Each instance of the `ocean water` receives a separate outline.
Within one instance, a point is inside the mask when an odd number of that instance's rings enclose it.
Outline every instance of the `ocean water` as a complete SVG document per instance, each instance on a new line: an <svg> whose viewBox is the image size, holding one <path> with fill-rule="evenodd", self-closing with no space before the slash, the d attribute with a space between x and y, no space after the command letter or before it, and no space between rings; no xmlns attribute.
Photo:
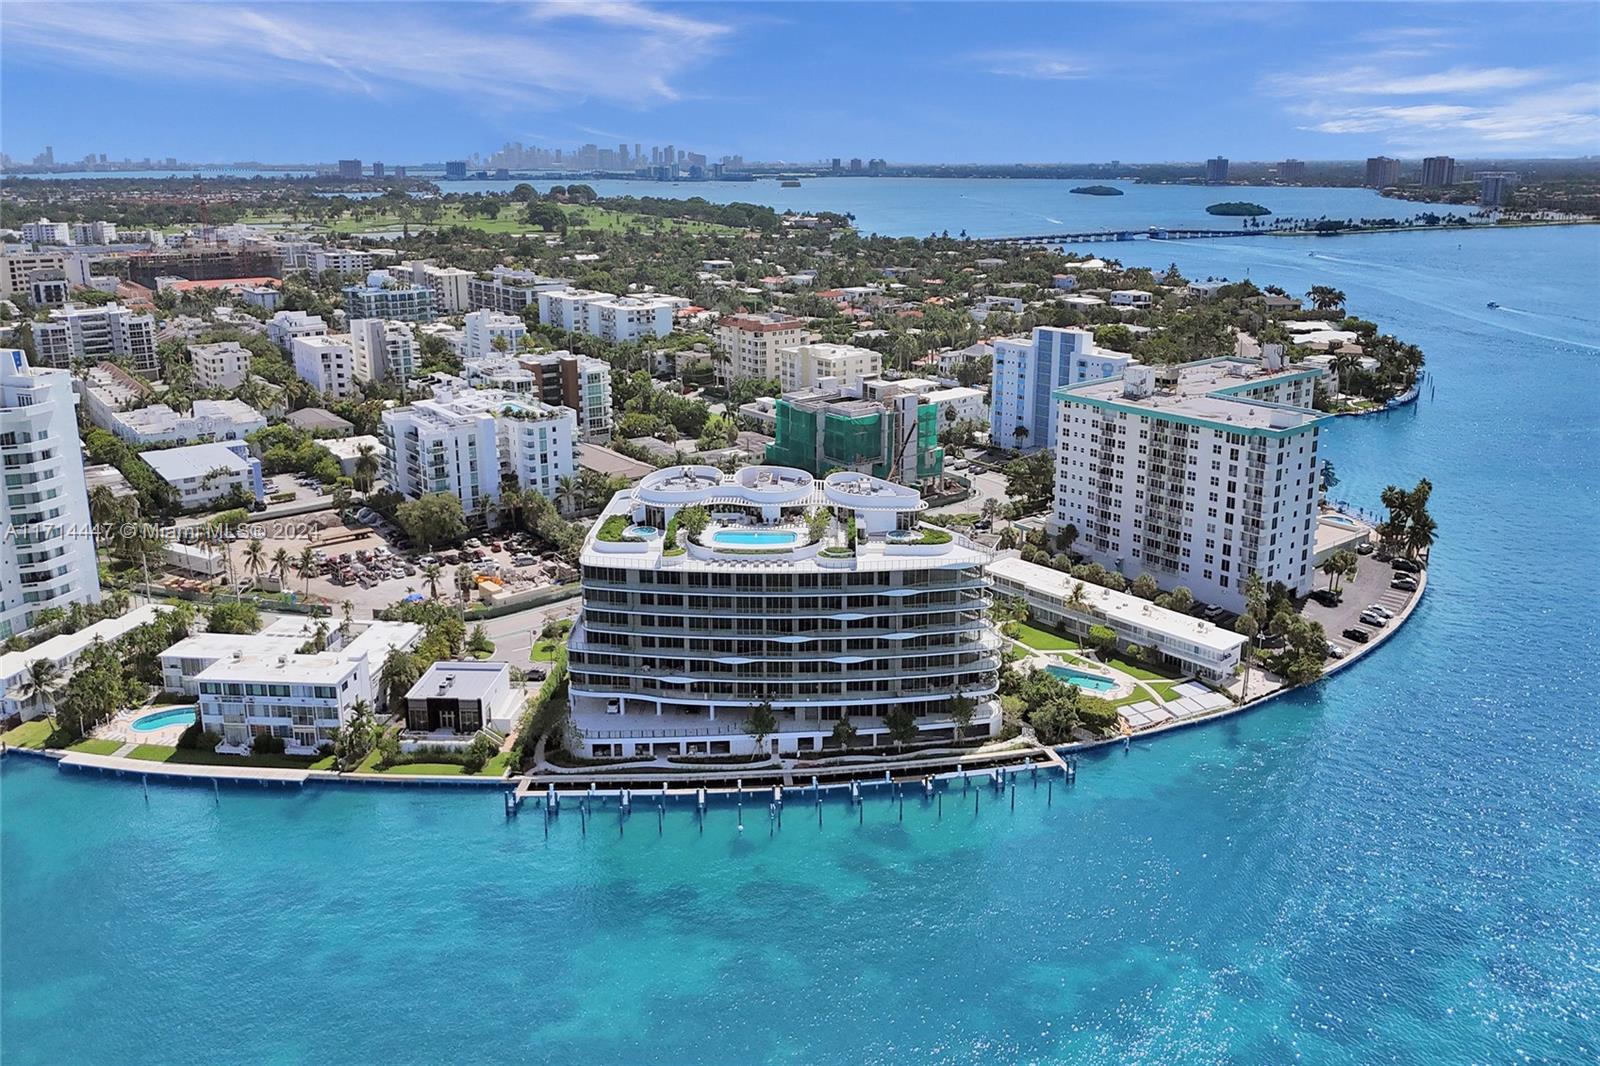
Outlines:
<svg viewBox="0 0 1600 1066"><path fill-rule="evenodd" d="M1327 681L1243 716L1084 758L1075 787L1025 779L1012 799L954 791L938 806L871 795L861 812L792 802L778 830L763 803L712 810L702 827L688 810L599 811L585 826L570 805L546 834L536 808L508 823L495 794L345 789L203 791L73 775L18 757L0 767L0 1057L7 1063L633 1063L1594 1062L1600 1055L1600 639L1595 622L1599 506L1600 228L1091 246L1100 253L1205 274L1345 289L1351 308L1426 349L1431 383L1414 410L1335 423L1325 445L1343 480L1334 495L1373 508L1383 484L1431 477L1440 532L1427 598L1384 649ZM942 206L952 231L975 223L954 200Z"/></svg>

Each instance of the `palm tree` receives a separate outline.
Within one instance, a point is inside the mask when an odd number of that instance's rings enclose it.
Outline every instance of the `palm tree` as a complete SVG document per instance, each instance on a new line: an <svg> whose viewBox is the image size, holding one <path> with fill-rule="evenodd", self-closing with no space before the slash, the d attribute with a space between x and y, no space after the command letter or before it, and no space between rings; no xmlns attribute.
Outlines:
<svg viewBox="0 0 1600 1066"><path fill-rule="evenodd" d="M292 559L286 548L279 547L272 556L271 561L270 571L275 573L281 587L286 586L292 566Z"/></svg>
<svg viewBox="0 0 1600 1066"><path fill-rule="evenodd" d="M1344 306L1347 297L1343 292L1330 286L1318 285L1311 288L1306 295L1312 302L1315 309L1319 311L1335 310Z"/></svg>
<svg viewBox="0 0 1600 1066"><path fill-rule="evenodd" d="M304 595L309 598L309 579L317 573L317 562L314 549L308 545L303 548L296 561L295 568L304 580Z"/></svg>
<svg viewBox="0 0 1600 1066"><path fill-rule="evenodd" d="M244 559L245 567L254 582L258 582L266 566L266 557L263 542L260 538L252 538L248 543L244 553Z"/></svg>
<svg viewBox="0 0 1600 1066"><path fill-rule="evenodd" d="M1434 541L1437 529L1436 523L1424 509L1412 516L1404 535L1403 544L1407 557L1414 559L1429 552Z"/></svg>
<svg viewBox="0 0 1600 1066"><path fill-rule="evenodd" d="M433 562L425 565L422 571L422 577L429 590L430 598L437 599L442 570L440 564Z"/></svg>
<svg viewBox="0 0 1600 1066"><path fill-rule="evenodd" d="M1085 583L1077 580L1066 602L1068 606L1082 611L1088 607L1088 602Z"/></svg>
<svg viewBox="0 0 1600 1066"><path fill-rule="evenodd" d="M342 619L341 628L342 633L348 635L353 619L354 607L353 602L346 598L341 605L341 615Z"/></svg>
<svg viewBox="0 0 1600 1066"><path fill-rule="evenodd" d="M45 714L52 696L64 681L59 665L53 659L42 657L31 662L19 685L17 692L19 698L30 702L40 711L40 715Z"/></svg>
<svg viewBox="0 0 1600 1066"><path fill-rule="evenodd" d="M456 588L461 597L463 610L464 611L476 582L476 576L471 565L463 563L456 568L454 577Z"/></svg>
<svg viewBox="0 0 1600 1066"><path fill-rule="evenodd" d="M577 480L571 476L564 476L558 479L554 498L564 514L571 514L577 507L581 498L580 488Z"/></svg>
<svg viewBox="0 0 1600 1066"><path fill-rule="evenodd" d="M357 455L353 470L355 486L362 491L364 496L368 495L379 468L379 462L376 455L376 450L371 444L360 444L357 450Z"/></svg>
<svg viewBox="0 0 1600 1066"><path fill-rule="evenodd" d="M393 709L403 704L407 693L415 684L421 673L421 665L413 654L399 647L391 651L383 666L380 676L379 689L381 702L388 708Z"/></svg>

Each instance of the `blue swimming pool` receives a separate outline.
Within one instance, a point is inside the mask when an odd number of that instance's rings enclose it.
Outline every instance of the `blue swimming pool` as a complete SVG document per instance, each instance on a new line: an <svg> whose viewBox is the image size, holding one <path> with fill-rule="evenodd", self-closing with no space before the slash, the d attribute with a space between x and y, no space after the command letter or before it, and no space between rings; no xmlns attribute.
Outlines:
<svg viewBox="0 0 1600 1066"><path fill-rule="evenodd" d="M165 709L142 716L133 722L131 727L134 732L147 732L175 725L186 726L194 722L197 709L193 706L181 706Z"/></svg>
<svg viewBox="0 0 1600 1066"><path fill-rule="evenodd" d="M1074 669L1066 666L1051 665L1045 668L1049 674L1065 682L1087 691L1100 692L1108 691L1115 688L1117 683L1112 679Z"/></svg>
<svg viewBox="0 0 1600 1066"><path fill-rule="evenodd" d="M713 546L744 547L781 547L792 546L799 540L800 534L794 531L778 530L743 530L726 529L713 532L710 536L710 541Z"/></svg>

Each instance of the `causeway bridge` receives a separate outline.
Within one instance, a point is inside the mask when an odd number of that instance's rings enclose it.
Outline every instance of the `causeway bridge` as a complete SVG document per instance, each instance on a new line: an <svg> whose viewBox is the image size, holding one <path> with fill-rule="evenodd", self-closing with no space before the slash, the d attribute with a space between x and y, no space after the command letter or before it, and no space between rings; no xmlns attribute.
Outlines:
<svg viewBox="0 0 1600 1066"><path fill-rule="evenodd" d="M1042 234L994 238L1005 243L1033 246L1103 242L1121 242L1139 240L1173 240L1246 237L1266 235L1271 231L1263 230L1150 227L1143 230L1104 230L1087 232Z"/></svg>

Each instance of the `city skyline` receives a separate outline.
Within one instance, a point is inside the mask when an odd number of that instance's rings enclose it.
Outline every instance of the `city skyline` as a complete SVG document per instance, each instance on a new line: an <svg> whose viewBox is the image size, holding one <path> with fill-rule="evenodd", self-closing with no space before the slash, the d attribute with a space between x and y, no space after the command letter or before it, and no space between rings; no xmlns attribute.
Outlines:
<svg viewBox="0 0 1600 1066"><path fill-rule="evenodd" d="M364 16L356 4L207 7L203 20L182 4L98 5L92 21L59 4L8 5L1 54L6 152L24 161L49 144L60 161L96 154L208 161L312 162L356 157L407 163L487 155L506 142L561 148L678 144L708 157L806 163L837 156L879 157L902 163L1094 160L1359 159L1369 156L1562 157L1600 152L1600 90L1579 25L1596 21L1591 5L1117 5L940 5L907 19L903 7L855 6L841 34L842 5L418 4L389 16L382 41L359 32ZM134 122L107 136L92 101L162 116L157 130ZM813 72L824 67L851 75L820 82ZM182 54L181 62L161 63L164 48Z"/></svg>

